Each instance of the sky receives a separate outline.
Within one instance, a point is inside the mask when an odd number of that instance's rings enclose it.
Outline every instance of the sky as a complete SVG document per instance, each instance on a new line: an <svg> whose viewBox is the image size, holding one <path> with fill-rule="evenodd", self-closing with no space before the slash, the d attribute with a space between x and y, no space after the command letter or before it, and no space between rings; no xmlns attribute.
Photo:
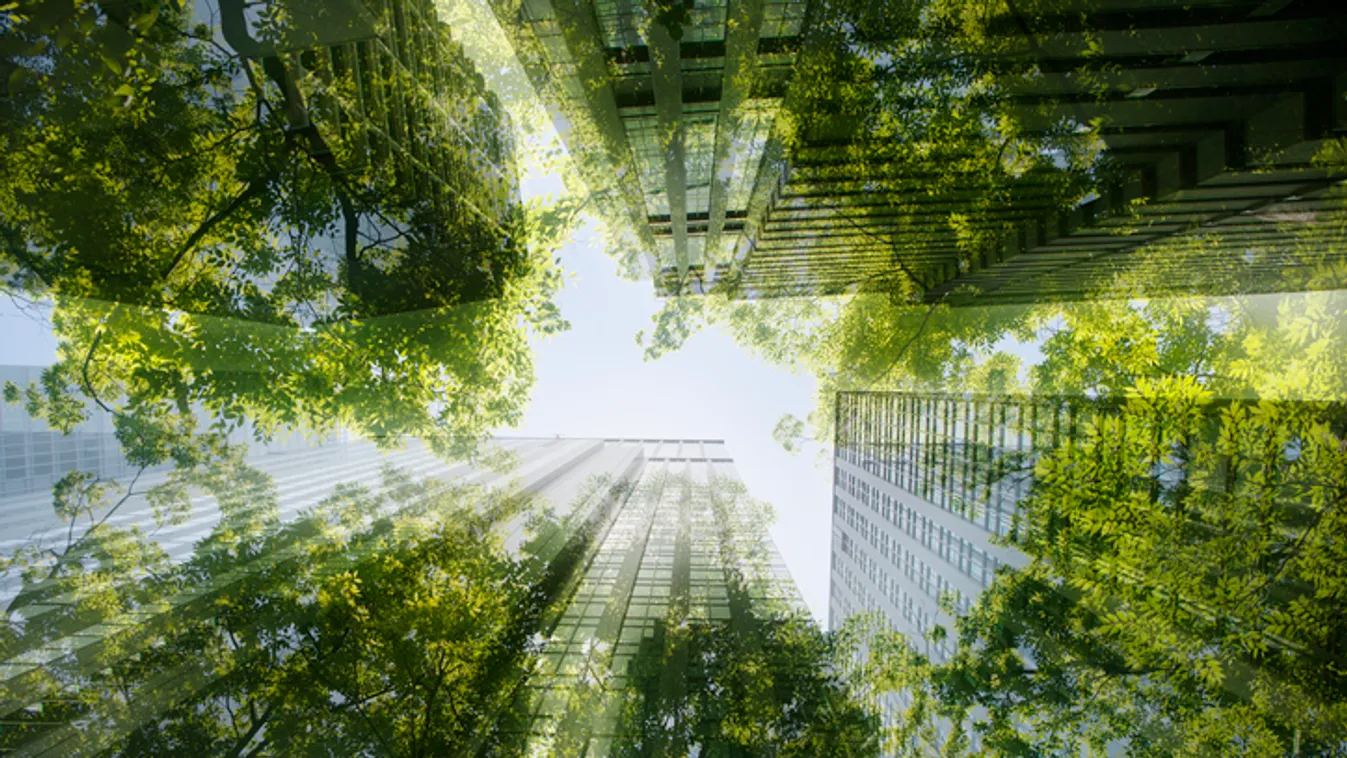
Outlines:
<svg viewBox="0 0 1347 758"><path fill-rule="evenodd" d="M574 274L555 301L572 328L568 332L535 342L536 384L522 426L514 434L548 436L724 439L744 482L754 497L774 504L778 519L771 532L809 607L820 622L826 622L831 519L831 465L817 465L817 446L791 456L772 439L772 429L785 412L802 417L812 408L815 379L775 369L754 358L715 328L694 335L681 350L646 363L634 338L661 306L651 282L627 282L618 277L615 262L603 253L601 241L592 226L587 226L560 251L563 267Z"/></svg>
<svg viewBox="0 0 1347 758"><path fill-rule="evenodd" d="M45 321L48 309L40 304L20 304L10 297L0 296L0 363L8 365L31 366L46 366L56 361L56 341L52 333L50 323Z"/></svg>

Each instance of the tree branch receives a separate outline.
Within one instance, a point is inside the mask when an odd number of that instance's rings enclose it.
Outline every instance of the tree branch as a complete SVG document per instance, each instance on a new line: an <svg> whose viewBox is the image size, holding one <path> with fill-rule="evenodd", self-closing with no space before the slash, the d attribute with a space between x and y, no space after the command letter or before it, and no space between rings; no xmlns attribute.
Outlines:
<svg viewBox="0 0 1347 758"><path fill-rule="evenodd" d="M871 382L870 387L874 386L885 379L897 366L908 350L923 333L927 326L934 311L941 301L929 304L920 324L917 329L900 348L887 368L877 376L875 380Z"/></svg>
<svg viewBox="0 0 1347 758"><path fill-rule="evenodd" d="M202 238L212 230L215 226L238 210L243 204L265 192L275 175L274 172L268 176L250 181L247 187L226 206L203 221L187 239L159 276L161 282L167 279L188 253L192 251Z"/></svg>
<svg viewBox="0 0 1347 758"><path fill-rule="evenodd" d="M33 597L39 592L41 587L53 579L61 568L69 562L72 550L68 547L66 551L60 555L50 569L44 579L27 587L19 592L9 604L8 610L12 611L20 609L33 602ZM134 487L146 467L142 466L138 471L128 487L125 495L96 523L83 533L75 545L82 543L101 526L134 494Z"/></svg>
<svg viewBox="0 0 1347 758"><path fill-rule="evenodd" d="M87 538L92 533L106 522L134 493L134 487L147 467L141 466L128 486L126 494L96 523L81 536L81 541Z"/></svg>
<svg viewBox="0 0 1347 758"><path fill-rule="evenodd" d="M96 328L94 337L87 351L81 367L81 375L83 387L93 401L102 409L115 417L121 415L119 411L113 409L103 402L91 384L88 371L92 359L101 341L107 321L113 314L109 313L99 324ZM113 311L118 308L114 305Z"/></svg>
<svg viewBox="0 0 1347 758"><path fill-rule="evenodd" d="M1281 558L1275 570L1265 580L1241 595L1240 601L1265 590L1278 579L1285 570L1293 558L1297 556L1312 533L1320 526L1328 512L1342 503L1344 498L1340 495L1336 500L1317 513L1313 519L1313 523L1308 526Z"/></svg>
<svg viewBox="0 0 1347 758"><path fill-rule="evenodd" d="M917 276L913 270L909 268L901 258L895 255L894 262L909 279L924 290L929 290L931 285L925 282L923 278ZM894 244L891 240L886 240L861 226L853 219L844 215L843 218L863 234L896 252Z"/></svg>
<svg viewBox="0 0 1347 758"><path fill-rule="evenodd" d="M225 754L226 758L238 758L242 755L242 751L247 747L269 719L276 706L276 702L272 700L259 718L255 718L248 731L237 740L229 751Z"/></svg>

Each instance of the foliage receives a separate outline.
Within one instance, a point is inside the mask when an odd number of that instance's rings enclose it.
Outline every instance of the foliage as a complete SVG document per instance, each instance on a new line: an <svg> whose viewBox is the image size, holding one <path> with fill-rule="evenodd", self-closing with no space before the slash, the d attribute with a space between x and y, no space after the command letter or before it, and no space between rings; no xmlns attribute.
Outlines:
<svg viewBox="0 0 1347 758"><path fill-rule="evenodd" d="M801 56L792 90L786 133L788 149L809 158L812 177L845 179L864 189L866 201L848 209L849 213L884 217L880 241L891 247L895 270L875 274L874 288L910 299L932 286L944 264L925 260L931 241L953 235L962 269L988 249L997 249L1020 217L1000 211L1031 206L1044 212L1067 208L1094 190L1107 171L1100 163L1098 139L1067 117L1047 129L1023 128L1013 101L1017 83L1040 75L1030 59L1014 55L1025 45L1022 35L997 28L1007 13L1006 3L935 0L830 0L813 9L809 53Z"/></svg>
<svg viewBox="0 0 1347 758"><path fill-rule="evenodd" d="M152 2L129 5L49 1L6 12L10 88L0 146L22 158L0 168L0 225L5 229L0 268L7 289L53 299L61 353L37 405L58 428L68 428L73 415L56 411L79 393L114 411L127 438L190 431L192 407L222 430L249 424L262 438L285 426L324 432L339 424L380 440L415 433L442 450L466 451L488 430L517 420L533 376L527 334L566 328L548 299L561 281L551 250L558 234L533 247L528 237L550 222L547 208L517 206L507 124L448 34L434 19L419 79L398 67L386 80L362 81L309 60L318 75L293 83L298 64L237 57L181 4ZM379 135L352 99L356 85L396 90L428 121L426 131ZM432 67L456 88L454 108L477 115L469 127L477 146L504 164L499 180L480 173L465 137L425 95ZM328 114L340 110L342 131Z"/></svg>
<svg viewBox="0 0 1347 758"><path fill-rule="evenodd" d="M780 419L773 431L773 439L779 443L787 452L798 452L803 442L805 426L805 422L797 417L789 414Z"/></svg>
<svg viewBox="0 0 1347 758"><path fill-rule="evenodd" d="M1149 282L1184 263L1165 246L1142 252L1139 265L1108 286L1139 298L1040 305L1023 311L1019 329L1034 337L1042 354L1019 389L1078 410L1077 435L1055 448L1037 449L1032 490L1022 502L1008 543L1030 558L1022 571L1003 569L971 611L954 622L955 654L944 663L927 659L902 636L851 622L868 649L860 677L876 692L903 691L903 710L889 735L890 747L904 755L1340 755L1347 740L1347 685L1342 650L1344 480L1347 429L1342 272L1321 235L1335 230L1292 226L1305 293L1143 299ZM997 390L1015 363L1007 355L964 365L974 389Z"/></svg>
<svg viewBox="0 0 1347 758"><path fill-rule="evenodd" d="M222 501L225 517L184 565L120 573L115 584L118 602L111 602L75 568L55 576L58 585L43 592L68 592L74 600L62 611L10 628L8 651L39 648L73 632L102 638L76 662L43 668L43 686L25 695L54 703L47 724L61 707L68 724L5 731L29 747L60 743L64 752L160 755L198 751L206 754L399 755L494 754L496 718L531 665L532 635L546 601L528 557L505 550L501 526L534 507L526 494L495 494L413 478L389 468L379 489L341 485L313 511L288 524L257 511L275 493L265 476L240 489L238 463L192 481L225 498L231 487L249 501L247 528L240 528L240 513Z"/></svg>
<svg viewBox="0 0 1347 758"><path fill-rule="evenodd" d="M789 607L790 597L780 597L770 561L768 527L774 514L770 505L752 498L739 480L713 476L707 489L718 528L719 553L728 591L731 618L721 621L695 618L688 599L675 588L668 615L641 645L627 671L628 682L622 702L615 755L684 755L694 752L716 755L781 756L803 755L877 756L876 717L853 694L838 665L844 650L797 609Z"/></svg>
<svg viewBox="0 0 1347 758"><path fill-rule="evenodd" d="M984 755L1103 753L1107 745L1133 755L1339 755L1347 729L1347 670L1341 657L1342 547L1347 408L1342 388L1343 302L1340 290L1288 295L1093 302L1038 308L1026 322L1041 335L1042 358L1029 372L1030 388L1045 402L1069 403L1080 412L1074 439L1037 453L1032 491L1021 503L1009 543L1031 559L1021 572L1002 571L971 612L954 623L958 652L944 664L926 660L898 636L882 635L872 646L871 685L909 692L907 710L892 738L910 754L972 750L966 736L976 732ZM985 361L983 382L1010 366L1004 358Z"/></svg>
<svg viewBox="0 0 1347 758"><path fill-rule="evenodd" d="M878 756L877 719L855 700L834 666L838 652L835 641L806 618L788 616L735 623L672 622L661 627L653 638L644 641L630 670L631 692L623 706L623 721L618 733L628 735L615 746L615 756L739 755L744 756ZM680 683L671 685L668 671L685 667Z"/></svg>
<svg viewBox="0 0 1347 758"><path fill-rule="evenodd" d="M1347 671L1339 642L1344 633L1340 610L1347 582L1343 561L1344 451L1341 409L1307 402L1217 403L1192 379L1140 380L1121 409L1101 412L1085 423L1080 439L1039 458L1032 494L1021 503L1012 544L1031 558L1025 570L1003 571L971 612L954 623L960 648L946 663L932 664L895 634L876 644L872 672L878 687L907 689L913 699L894 737L915 755L932 748L933 720L940 717L955 731L971 727L987 755L1071 754L1120 744L1126 755L1339 755L1347 729Z"/></svg>

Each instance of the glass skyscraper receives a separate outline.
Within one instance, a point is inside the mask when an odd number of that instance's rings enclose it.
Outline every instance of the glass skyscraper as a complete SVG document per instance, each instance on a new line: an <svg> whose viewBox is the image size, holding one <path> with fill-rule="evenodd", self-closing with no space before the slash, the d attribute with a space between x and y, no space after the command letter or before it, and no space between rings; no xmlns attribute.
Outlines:
<svg viewBox="0 0 1347 758"><path fill-rule="evenodd" d="M552 628L543 631L544 651L540 668L521 694L523 718L519 725L532 749L600 758L641 728L623 711L640 686L634 675L639 660L655 658L678 630L714 631L718 627L750 624L806 612L783 560L765 530L761 505L750 499L721 440L607 440L604 449L638 462L612 505L613 517L598 533ZM675 665L661 667L658 687L675 691L685 687L697 663L674 655Z"/></svg>
<svg viewBox="0 0 1347 758"><path fill-rule="evenodd" d="M1176 18L1172 4L1150 0L1118 4L1055 0L991 10L990 30L978 49L944 51L965 63L996 61L978 88L992 87L1004 117L1018 124L1004 139L1055 133L1090 135L1098 164L1083 170L1058 153L1053 167L1009 168L1014 180L988 195L987 167L949 172L913 159L922 152L869 116L919 92L890 91L894 57L904 54L904 23L884 24L911 11L900 3L876 3L861 12L800 0L708 0L647 4L602 0L495 0L492 4L540 94L565 117L557 123L602 204L638 230L641 249L655 252L652 268L660 294L699 294L714 288L741 297L885 291L901 267L926 301L1010 304L1084 297L1159 250L1174 264L1140 274L1149 293L1211 289L1214 275L1233 279L1222 289L1275 291L1289 267L1304 266L1306 257L1337 259L1342 235L1330 221L1339 204L1330 190L1341 177L1316 157L1344 127L1344 69L1338 50L1347 23L1338 5L1273 2L1204 3L1202 12ZM1052 187L1083 171L1098 176L1097 187L1056 196ZM847 71L823 88L810 75L847 58ZM958 154L936 161L957 165Z"/></svg>
<svg viewBox="0 0 1347 758"><path fill-rule="evenodd" d="M706 0L675 4L653 15L645 4L606 0L500 0L492 4L522 64L546 102L559 109L558 129L600 204L635 231L643 250L656 253L650 266L661 294L696 293L710 287L729 261L749 254L752 208L763 208L779 167L780 143L771 136L793 74L806 14L807 0Z"/></svg>
<svg viewBox="0 0 1347 758"><path fill-rule="evenodd" d="M1014 398L892 392L844 392L837 396L837 433L834 475L832 553L829 622L833 629L854 613L878 611L935 661L952 653L949 640L934 644L923 636L937 623L949 630L952 619L946 608L962 612L992 580L997 567L1024 565L1024 556L991 540L1009 532L1017 502L1026 495L1036 451L1050 450L1070 435L1078 420L1071 406Z"/></svg>
<svg viewBox="0 0 1347 758"><path fill-rule="evenodd" d="M534 505L496 523L506 551L526 559L526 581L544 596L531 643L538 664L513 687L512 706L492 717L504 739L527 745L584 745L588 756L604 756L625 728L640 728L620 713L631 698L629 672L635 659L658 656L667 637L688 629L706 630L807 614L780 556L765 531L764 505L750 499L721 440L496 438L481 463L446 463L413 441L391 451L340 435L310 444L293 438L273 446L255 445L245 461L268 479L239 482L234 488L246 508L250 500L275 504L275 529L307 519L352 493L394 493L403 481L417 493L432 479L453 487L472 486L505 498L523 496ZM30 702L40 680L80 678L151 649L160 628L196 618L208 624L214 603L243 584L258 581L295 558L288 550L248 556L220 552L219 534L237 514L208 494L192 493L186 518L165 521L154 493L174 474L169 469L136 473L115 480L133 493L107 516L105 529L136 530L177 564L202 560L204 549L233 566L204 585L186 587L133 611L105 617L79 613L56 625L32 647L14 650L0 662L0 712L23 714L6 736L6 744L39 754L79 743L81 751L111 746L160 712L189 701L210 686L210 672L185 673L182 689L87 731L58 713L78 700L78 690ZM6 548L14 550L77 542L94 521L68 526L52 507L51 491L29 491L0 500ZM47 593L22 608L28 624L69 614L80 598ZM0 586L6 603L40 586ZM685 667L667 669L675 690L692 673ZM98 473L110 481L126 463L119 458ZM577 707L583 718L565 715ZM394 494L388 506L401 508Z"/></svg>

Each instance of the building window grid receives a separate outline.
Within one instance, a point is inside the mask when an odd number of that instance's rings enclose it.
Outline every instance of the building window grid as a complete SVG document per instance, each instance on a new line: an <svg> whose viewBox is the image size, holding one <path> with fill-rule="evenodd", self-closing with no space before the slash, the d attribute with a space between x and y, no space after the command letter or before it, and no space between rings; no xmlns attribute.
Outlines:
<svg viewBox="0 0 1347 758"><path fill-rule="evenodd" d="M903 551L897 542L892 541L862 514L851 508L851 526L863 540L869 542L876 551L896 567L927 595L938 603L947 592L952 595L956 612L962 614L971 609L971 600L948 581L943 574L909 551ZM984 587L989 586L998 561L962 538L909 509L902 508L907 514L901 519L909 525L909 534L917 538L930 550ZM848 533L842 531L840 550L857 564L861 574L868 577L885 595L898 604L889 587L896 587L879 568L878 562L861 550ZM860 597L865 597L867 592L852 581L851 586Z"/></svg>
<svg viewBox="0 0 1347 758"><path fill-rule="evenodd" d="M1021 405L1003 401L942 401L931 398L898 397L885 399L886 404L845 403L841 408L851 421L844 426L847 444L838 456L990 531L1005 534L1016 502L1024 495L1024 476L998 471L998 462L1015 453L1024 466L1032 465L1037 434L1042 439L1068 438L1077 421L1068 413L1046 425L1037 423L1037 403Z"/></svg>
<svg viewBox="0 0 1347 758"><path fill-rule="evenodd" d="M867 506L915 539L964 574L985 587L989 585L999 561L967 541L911 509L888 500L888 496L869 489L866 483L849 476L851 486L865 497ZM920 580L921 572L914 562L921 560L904 551L880 532L875 524L849 506L844 506L847 510L846 523L895 565L904 564L904 573L928 590L932 588L931 579ZM855 550L849 536L843 533L842 550L852 556ZM936 584L933 599L949 587ZM968 607L965 598L959 607ZM835 508L844 508L839 501Z"/></svg>

